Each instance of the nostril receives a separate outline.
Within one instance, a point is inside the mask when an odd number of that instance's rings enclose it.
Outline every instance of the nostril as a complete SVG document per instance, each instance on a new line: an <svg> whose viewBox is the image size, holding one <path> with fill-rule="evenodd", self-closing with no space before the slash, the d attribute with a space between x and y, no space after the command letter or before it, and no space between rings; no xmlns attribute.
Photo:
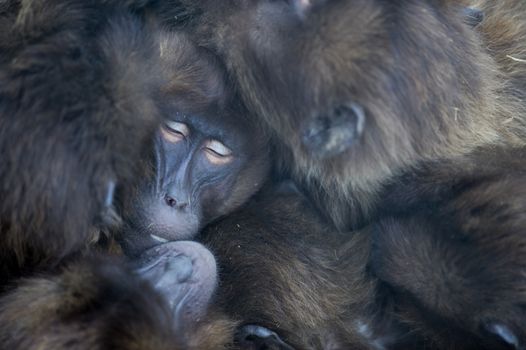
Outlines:
<svg viewBox="0 0 526 350"><path fill-rule="evenodd" d="M165 195L164 199L167 205L171 207L176 209L181 210L185 209L188 205L188 203L178 203L176 199L169 195Z"/></svg>
<svg viewBox="0 0 526 350"><path fill-rule="evenodd" d="M175 199L168 195L165 195L164 199L167 205L171 207L175 207L177 205L177 201Z"/></svg>

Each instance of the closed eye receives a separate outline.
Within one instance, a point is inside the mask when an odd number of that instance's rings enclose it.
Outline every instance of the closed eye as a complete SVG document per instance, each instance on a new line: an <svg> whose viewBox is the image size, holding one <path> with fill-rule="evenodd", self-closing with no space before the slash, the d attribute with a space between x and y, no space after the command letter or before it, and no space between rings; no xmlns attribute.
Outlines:
<svg viewBox="0 0 526 350"><path fill-rule="evenodd" d="M217 140L210 140L206 142L204 148L205 154L208 160L212 163L217 165L221 165L229 163L233 160L233 154L232 150L219 141Z"/></svg>
<svg viewBox="0 0 526 350"><path fill-rule="evenodd" d="M190 131L187 125L183 123L174 121L165 121L161 128L162 136L168 141L174 143L179 142L185 139L190 135Z"/></svg>

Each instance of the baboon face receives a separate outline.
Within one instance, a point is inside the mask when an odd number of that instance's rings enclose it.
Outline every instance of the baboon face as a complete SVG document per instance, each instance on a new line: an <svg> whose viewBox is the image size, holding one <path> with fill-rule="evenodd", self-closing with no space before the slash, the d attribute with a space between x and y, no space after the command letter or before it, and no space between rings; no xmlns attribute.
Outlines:
<svg viewBox="0 0 526 350"><path fill-rule="evenodd" d="M309 168L311 174L330 174L341 182L351 177L359 181L373 181L425 155L436 155L455 142L471 122L468 110L484 88L479 76L478 67L470 63L478 52L470 26L464 22L464 9L445 2L433 1L406 2L393 4L384 1L354 0L229 1L218 4L212 1L204 0L187 6L197 7L194 32L201 44L210 47L220 55L237 81L247 102L293 152L295 163L302 169Z"/></svg>
<svg viewBox="0 0 526 350"><path fill-rule="evenodd" d="M161 39L161 51L167 83L160 88L158 107L164 120L156 135L150 165L146 164L145 175L140 184L127 195L125 206L125 232L122 243L127 253L134 254L160 242L187 239L191 239L208 223L231 212L247 201L262 185L268 176L270 165L267 137L252 124L248 112L233 90L227 86L224 71L209 53L196 47L184 37L165 33Z"/></svg>
<svg viewBox="0 0 526 350"><path fill-rule="evenodd" d="M269 158L263 137L249 131L253 128L244 124L239 115L231 114L188 115L183 113L172 112L159 130L155 145L154 174L145 180L131 201L130 215L127 215L129 230L124 236L126 248L134 251L143 249L139 241L150 245L173 240L192 239L206 224L233 211L245 202L260 188L268 174Z"/></svg>

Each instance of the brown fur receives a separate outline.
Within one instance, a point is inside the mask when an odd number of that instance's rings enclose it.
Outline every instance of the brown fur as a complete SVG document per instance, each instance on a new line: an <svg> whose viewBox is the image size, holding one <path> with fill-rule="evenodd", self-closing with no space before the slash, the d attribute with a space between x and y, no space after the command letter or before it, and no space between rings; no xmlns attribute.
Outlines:
<svg viewBox="0 0 526 350"><path fill-rule="evenodd" d="M370 236L366 233L342 234L328 228L305 198L297 193L268 189L244 208L221 221L208 227L202 234L201 240L210 247L218 261L220 279L218 301L232 317L241 321L241 325L254 324L266 327L275 332L287 343L297 349L371 349L375 335L373 331L374 311L375 281L366 270L369 253ZM360 327L368 327L371 331L369 337L359 332Z"/></svg>
<svg viewBox="0 0 526 350"><path fill-rule="evenodd" d="M163 298L155 292L148 282L132 277L132 271L126 268L118 260L98 257L71 264L59 275L35 277L20 282L17 288L0 299L0 323L2 330L0 337L1 347L7 349L152 349L220 349L230 341L234 323L211 310L207 320L198 323L190 333L178 334L174 332L172 316Z"/></svg>
<svg viewBox="0 0 526 350"><path fill-rule="evenodd" d="M388 288L392 288L397 316L426 347L453 348L524 348L526 343L524 305L524 272L523 231L526 226L524 211L524 154L526 135L526 5L522 0L484 1L437 0L392 2L376 0L252 2L199 0L190 2L181 0L175 10L184 9L186 25L198 43L215 51L224 61L244 99L283 147L280 153L284 167L306 188L314 200L340 230L363 228L374 230L378 254L374 254L373 267ZM340 155L320 158L310 151L301 135L310 120L349 103L359 104L365 112L365 128L359 140ZM474 28L464 23L462 8L469 5L482 9L485 15L483 22Z"/></svg>
<svg viewBox="0 0 526 350"><path fill-rule="evenodd" d="M422 336L430 346L446 349L523 349L526 339L523 327L526 317L523 305L526 301L524 272L526 268L526 237L524 233L526 201L525 150L498 149L491 153L474 154L462 160L465 168L459 169L456 162L443 162L429 164L420 171L428 176L405 177L386 199L385 217L372 226L376 248L372 260L377 276L394 287L394 301L398 306L398 319L414 328L414 334ZM500 338L492 328L497 326L503 328L517 340L513 342ZM399 203L405 203L411 214L401 213Z"/></svg>
<svg viewBox="0 0 526 350"><path fill-rule="evenodd" d="M125 186L133 179L137 169L135 160L142 154L158 121L158 114L153 95L161 82L155 31L146 29L146 25L123 4L102 2L88 3L81 1L11 1L0 20L5 31L0 42L2 57L0 64L0 143L2 150L0 175L2 203L0 207L0 251L2 256L1 281L34 268L56 264L64 257L82 250L93 238L93 233L106 224L106 217L112 215L111 197L107 200L112 185Z"/></svg>
<svg viewBox="0 0 526 350"><path fill-rule="evenodd" d="M264 192L242 209L208 228L202 233L202 239L215 254L220 267L219 304L235 319L240 320L241 325L255 324L269 328L296 349L346 349L350 348L395 349L522 349L526 337L523 330L526 314L523 309L526 261L522 214L526 208L526 180L520 175L526 170L522 162L525 152L501 152L476 154L462 161L470 166L459 170L454 162L427 165L436 171L426 184L419 175L415 184L409 176L399 184L392 197L384 198L388 208L385 217L362 230L351 233L338 233L330 229L301 195L272 190ZM516 338L517 343L510 343L494 330L497 325ZM483 181L475 181L463 175L479 171L487 168ZM452 201L450 190L437 191L436 183L448 180L443 187L459 189ZM410 215L406 215L400 201L411 208ZM506 231L499 229L504 224Z"/></svg>
<svg viewBox="0 0 526 350"><path fill-rule="evenodd" d="M524 4L519 0L479 1L474 4L487 13L487 18L475 30L463 22L460 1L410 1L394 4L378 1L292 1L296 7L280 2L253 1L242 5L236 1L218 2L204 0L188 2L183 1L173 9L190 15L190 24L184 23L199 43L216 51L224 60L247 102L289 151L293 161L285 159L285 165L312 192L320 206L339 228L346 229L372 217L381 198L382 185L393 180L399 173L429 160L456 157L473 152L476 148L498 146L523 147L525 138L524 73L526 66L512 57L520 59L525 49ZM329 158L312 157L301 143L301 128L304 121L333 107L353 101L360 104L365 110L365 129L360 141L341 155ZM300 7L309 2L305 10Z"/></svg>
<svg viewBox="0 0 526 350"><path fill-rule="evenodd" d="M148 1L7 0L0 4L0 144L2 150L0 173L0 231L0 291L0 348L6 349L220 349L230 340L234 323L212 310L205 319L197 320L190 327L175 325L164 295L155 290L120 258L101 257L93 252L99 250L106 257L112 245L95 250L94 243L101 238L100 230L109 226L108 217L114 215L111 191L111 184L126 188L134 181L142 158L160 118L157 98L164 81L158 29L146 21Z"/></svg>
<svg viewBox="0 0 526 350"><path fill-rule="evenodd" d="M151 234L168 240L190 240L207 224L236 210L261 188L269 176L271 163L268 138L257 130L251 122L250 114L228 84L224 69L213 55L206 50L199 49L182 34L163 33L161 40L161 59L163 63L163 75L169 81L161 89L159 104L165 121L175 120L186 124L191 131L183 143L165 146L162 136L158 138L155 150L145 162L145 172L139 185L123 194L123 209L124 227L118 233L119 239L127 254L132 255L142 252L146 247L159 243L151 238ZM203 140L218 139L232 150L232 162L223 166L211 166L199 162L204 147ZM174 185L179 186L175 194L188 197L189 206L183 210L175 211L166 204L164 198ZM195 230L185 229L186 220L196 220ZM178 166L187 172L183 175L177 171Z"/></svg>

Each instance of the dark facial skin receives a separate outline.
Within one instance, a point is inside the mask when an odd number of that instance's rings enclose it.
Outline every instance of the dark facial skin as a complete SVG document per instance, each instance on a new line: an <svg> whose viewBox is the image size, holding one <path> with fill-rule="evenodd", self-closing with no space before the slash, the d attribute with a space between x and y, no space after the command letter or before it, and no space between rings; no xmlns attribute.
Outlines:
<svg viewBox="0 0 526 350"><path fill-rule="evenodd" d="M269 161L264 138L256 134L254 129L244 123L242 117L235 114L215 115L211 113L192 114L174 113L161 126L156 136L155 149L154 172L153 177L140 186L137 195L132 201L131 219L128 224L130 229L124 234L125 249L132 254L160 242L189 239L193 238L204 225L230 212L243 203L261 187L268 173Z"/></svg>
<svg viewBox="0 0 526 350"><path fill-rule="evenodd" d="M149 197L152 207L148 208L153 216L150 220L157 225L153 231L159 237L170 240L177 239L185 239L193 237L203 225L223 215L232 208L224 205L236 191L236 182L243 168L251 165L253 155L245 151L249 146L250 138L233 125L228 128L214 123L214 118L176 114L173 119L164 123L160 130L156 146L156 187L144 195ZM252 182L252 187L241 197L247 197L260 187L262 178L258 176Z"/></svg>
<svg viewBox="0 0 526 350"><path fill-rule="evenodd" d="M164 75L167 82L159 91L158 104L164 121L156 132L153 150L143 166L144 172L142 180L135 189L123 195L124 229L118 234L125 253L136 256L154 245L168 241L192 239L204 225L231 212L247 201L265 183L270 167L268 137L252 124L249 112L228 85L224 69L210 52L198 48L183 35L172 34L161 38L161 58L165 67Z"/></svg>

